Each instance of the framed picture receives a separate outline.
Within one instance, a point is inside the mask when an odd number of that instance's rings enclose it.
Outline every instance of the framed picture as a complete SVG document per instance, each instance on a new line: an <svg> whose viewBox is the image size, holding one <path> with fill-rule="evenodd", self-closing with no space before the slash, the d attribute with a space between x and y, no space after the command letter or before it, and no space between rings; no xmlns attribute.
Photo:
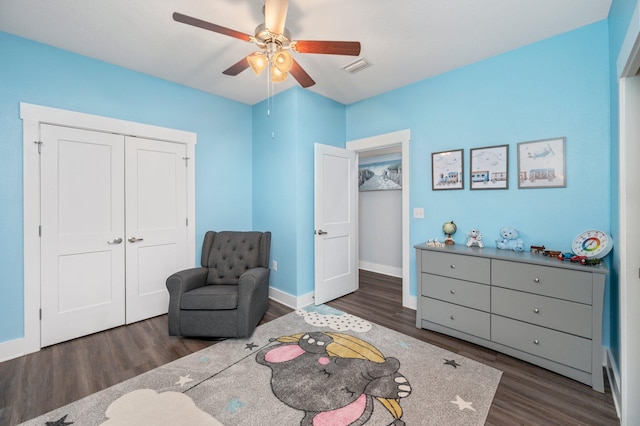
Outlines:
<svg viewBox="0 0 640 426"><path fill-rule="evenodd" d="M432 189L436 190L464 189L463 168L463 149L458 150L446 151L442 152L432 153Z"/></svg>
<svg viewBox="0 0 640 426"><path fill-rule="evenodd" d="M470 149L470 190L481 189L508 189L508 145L502 145Z"/></svg>
<svg viewBox="0 0 640 426"><path fill-rule="evenodd" d="M365 158L361 158L359 164L359 191L397 190L402 189L402 170L401 153L396 154L386 155Z"/></svg>
<svg viewBox="0 0 640 426"><path fill-rule="evenodd" d="M566 174L565 137L518 143L518 188L543 188L566 187Z"/></svg>

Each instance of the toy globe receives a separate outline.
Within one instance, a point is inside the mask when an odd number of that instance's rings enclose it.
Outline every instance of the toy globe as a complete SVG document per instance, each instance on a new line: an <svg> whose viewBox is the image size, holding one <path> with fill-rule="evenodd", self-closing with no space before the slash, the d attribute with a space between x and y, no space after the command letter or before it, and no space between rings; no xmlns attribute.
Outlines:
<svg viewBox="0 0 640 426"><path fill-rule="evenodd" d="M457 227L453 221L448 221L450 222L446 222L442 225L442 229L445 234L446 234L447 238L445 240L445 244L450 245L455 245L455 241L450 237L457 231Z"/></svg>

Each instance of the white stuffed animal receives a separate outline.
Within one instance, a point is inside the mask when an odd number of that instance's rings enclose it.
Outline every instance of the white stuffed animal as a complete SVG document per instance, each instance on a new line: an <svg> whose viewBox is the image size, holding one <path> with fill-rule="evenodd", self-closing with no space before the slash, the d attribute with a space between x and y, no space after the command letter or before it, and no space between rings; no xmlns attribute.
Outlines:
<svg viewBox="0 0 640 426"><path fill-rule="evenodd" d="M484 244L482 240L482 236L479 230L475 229L472 229L471 231L466 234L467 238L467 247L477 246L478 247L483 248Z"/></svg>

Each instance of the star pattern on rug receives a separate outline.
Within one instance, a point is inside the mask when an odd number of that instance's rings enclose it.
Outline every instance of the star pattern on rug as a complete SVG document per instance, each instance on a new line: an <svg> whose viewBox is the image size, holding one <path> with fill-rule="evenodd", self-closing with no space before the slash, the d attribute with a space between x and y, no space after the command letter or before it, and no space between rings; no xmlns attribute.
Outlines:
<svg viewBox="0 0 640 426"><path fill-rule="evenodd" d="M453 359L452 360L444 359L445 360L444 365L449 365L453 367L455 369L457 369L458 366L462 366L459 364Z"/></svg>
<svg viewBox="0 0 640 426"><path fill-rule="evenodd" d="M449 401L452 403L456 405L458 405L459 410L461 411L465 409L470 409L468 410L477 411L471 406L473 402L468 402L463 400L459 395L456 395L456 401Z"/></svg>
<svg viewBox="0 0 640 426"><path fill-rule="evenodd" d="M229 399L227 406L225 410L234 414L237 413L238 409L242 408L245 404L241 402L238 398L234 398L230 400Z"/></svg>
<svg viewBox="0 0 640 426"><path fill-rule="evenodd" d="M66 422L66 419L68 415L66 415L64 416L58 420L53 422L46 422L46 426L62 426L71 425L75 422Z"/></svg>
<svg viewBox="0 0 640 426"><path fill-rule="evenodd" d="M245 347L245 349L248 349L252 351L255 348L259 346L257 345L253 342L250 343L247 343Z"/></svg>
<svg viewBox="0 0 640 426"><path fill-rule="evenodd" d="M190 374L185 375L187 376L180 376L179 380L174 384L176 385L180 385L180 387L182 387L186 384L194 380L190 376Z"/></svg>
<svg viewBox="0 0 640 426"><path fill-rule="evenodd" d="M411 345L408 343L404 341L399 341L398 344L401 348L405 349L409 349Z"/></svg>

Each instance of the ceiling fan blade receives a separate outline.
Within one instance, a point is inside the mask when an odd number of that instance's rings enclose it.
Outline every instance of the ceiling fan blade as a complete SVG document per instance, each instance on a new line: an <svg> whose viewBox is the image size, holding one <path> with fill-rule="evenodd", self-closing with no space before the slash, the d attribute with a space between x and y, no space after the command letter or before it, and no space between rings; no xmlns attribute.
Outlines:
<svg viewBox="0 0 640 426"><path fill-rule="evenodd" d="M175 21L190 25L204 29L246 41L251 41L251 36L247 34L237 31L221 26L176 12L173 13L173 18Z"/></svg>
<svg viewBox="0 0 640 426"><path fill-rule="evenodd" d="M223 71L223 74L231 76L235 76L237 75L246 69L250 66L248 61L246 57L245 57L227 69Z"/></svg>
<svg viewBox="0 0 640 426"><path fill-rule="evenodd" d="M294 58L293 64L289 72L293 77L303 88L307 88L314 85L315 82L304 69L300 66L298 62Z"/></svg>
<svg viewBox="0 0 640 426"><path fill-rule="evenodd" d="M265 25L272 33L279 34L283 34L284 30L288 7L288 0L265 0Z"/></svg>
<svg viewBox="0 0 640 426"><path fill-rule="evenodd" d="M361 46L360 42L346 41L321 41L300 40L292 42L292 49L300 53L330 54L354 56L358 56L361 50Z"/></svg>

